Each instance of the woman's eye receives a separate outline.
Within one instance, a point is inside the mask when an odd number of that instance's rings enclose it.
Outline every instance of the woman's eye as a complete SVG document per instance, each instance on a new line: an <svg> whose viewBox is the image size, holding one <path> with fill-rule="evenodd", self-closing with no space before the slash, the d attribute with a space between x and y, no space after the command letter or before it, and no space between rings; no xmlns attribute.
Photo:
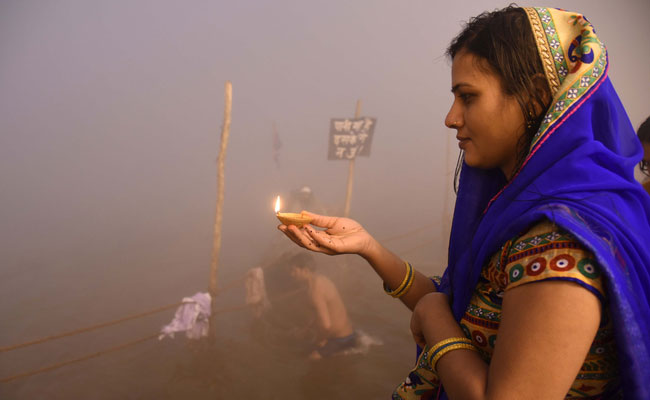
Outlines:
<svg viewBox="0 0 650 400"><path fill-rule="evenodd" d="M462 93L464 94L459 94L459 96L464 103L466 103L470 102L473 97L473 95L472 94Z"/></svg>

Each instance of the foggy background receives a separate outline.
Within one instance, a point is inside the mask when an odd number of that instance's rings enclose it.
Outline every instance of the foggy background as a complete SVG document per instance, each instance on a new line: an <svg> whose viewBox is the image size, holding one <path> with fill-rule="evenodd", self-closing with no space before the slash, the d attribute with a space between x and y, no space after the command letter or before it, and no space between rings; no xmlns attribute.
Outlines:
<svg viewBox="0 0 650 400"><path fill-rule="evenodd" d="M361 115L377 118L370 158L357 157L351 215L381 240L419 229L418 233L386 245L429 274L441 272L446 260L448 223L453 207L452 175L459 150L453 132L442 123L451 103L449 62L443 53L468 17L508 4L494 1L266 1L20 1L0 0L0 347L118 318L171 303L207 289L216 199L216 165L223 114L225 81L233 84L232 125L227 154L219 283L239 278L251 267L269 262L269 255L287 245L272 211L276 194L284 197L306 184L329 213L342 213L349 163L327 160L329 119L353 117L357 100L362 100ZM166 398L237 395L243 382L268 380L268 393L283 392L283 377L246 376L251 370L233 373L215 388L212 374L177 391L170 370L180 368L185 378L203 374L194 368L210 368L209 359L196 362L180 337L126 350L107 361L101 358L0 385L1 398ZM609 50L611 78L635 128L650 114L647 95L650 91L649 2L566 1L546 5L584 12ZM354 257L316 257L323 271L331 265L355 322L361 320L384 340L374 371L360 377L379 384L383 398L408 373L413 357L406 310L381 293L381 281ZM156 331L174 315L172 311L156 318L78 341L71 340L0 355L0 378L86 354ZM300 392L284 392L285 398L305 398L310 388L323 382L309 378ZM247 327L247 319L222 320L223 333ZM281 141L278 166L273 160L273 122ZM361 287L368 289L365 301L350 295ZM238 363L238 354L221 354L222 360L231 357L230 368ZM227 303L240 304L243 300L241 289ZM355 361L363 371L370 367L363 358ZM357 392L362 399L369 393L368 384ZM346 398L344 389L329 396ZM358 305L371 306L371 316Z"/></svg>

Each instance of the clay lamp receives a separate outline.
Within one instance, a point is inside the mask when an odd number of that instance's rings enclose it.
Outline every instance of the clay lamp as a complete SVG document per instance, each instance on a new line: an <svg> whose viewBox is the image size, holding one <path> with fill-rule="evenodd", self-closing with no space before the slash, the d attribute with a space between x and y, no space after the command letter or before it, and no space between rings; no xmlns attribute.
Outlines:
<svg viewBox="0 0 650 400"><path fill-rule="evenodd" d="M278 219L285 225L294 225L299 228L311 222L312 218L305 214L301 213L283 213L279 212L280 208L280 196L278 196L276 200L275 208L275 212Z"/></svg>

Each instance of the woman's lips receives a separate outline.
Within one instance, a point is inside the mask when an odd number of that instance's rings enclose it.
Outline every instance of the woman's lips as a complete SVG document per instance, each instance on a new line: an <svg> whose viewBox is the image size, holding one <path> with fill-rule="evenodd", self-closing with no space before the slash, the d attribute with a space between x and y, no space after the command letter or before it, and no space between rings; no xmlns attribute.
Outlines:
<svg viewBox="0 0 650 400"><path fill-rule="evenodd" d="M460 137L458 136L456 137L459 142L458 144L459 148L464 150L467 144L470 140L471 139L464 137Z"/></svg>

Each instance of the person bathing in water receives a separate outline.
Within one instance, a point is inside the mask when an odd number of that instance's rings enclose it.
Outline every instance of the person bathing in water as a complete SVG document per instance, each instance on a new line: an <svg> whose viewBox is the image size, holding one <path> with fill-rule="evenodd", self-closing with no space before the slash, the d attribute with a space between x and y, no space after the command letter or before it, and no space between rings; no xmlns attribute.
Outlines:
<svg viewBox="0 0 650 400"><path fill-rule="evenodd" d="M309 297L316 312L318 327L317 345L308 358L318 360L353 347L357 345L357 336L349 319L345 305L334 283L327 277L315 271L313 258L308 254L302 254L294 255L290 260L291 276L298 281L307 285Z"/></svg>

